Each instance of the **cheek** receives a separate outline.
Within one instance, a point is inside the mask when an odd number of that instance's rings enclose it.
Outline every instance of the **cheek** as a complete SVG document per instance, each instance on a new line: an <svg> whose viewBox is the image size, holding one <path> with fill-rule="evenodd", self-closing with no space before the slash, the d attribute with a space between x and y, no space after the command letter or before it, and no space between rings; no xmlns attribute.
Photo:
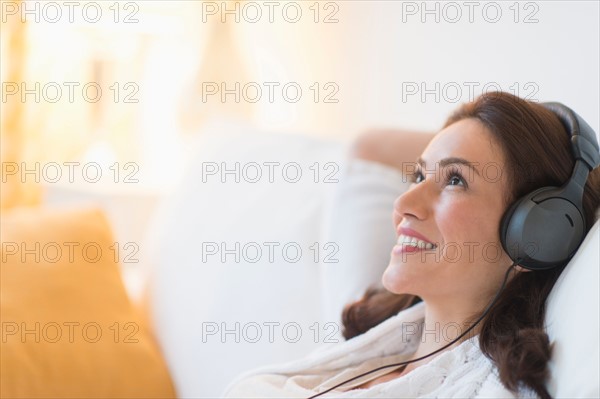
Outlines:
<svg viewBox="0 0 600 399"><path fill-rule="evenodd" d="M499 221L495 212L482 205L482 201L466 200L457 200L441 203L437 213L437 223L443 240L459 243L469 242L494 241L498 240L498 231Z"/></svg>

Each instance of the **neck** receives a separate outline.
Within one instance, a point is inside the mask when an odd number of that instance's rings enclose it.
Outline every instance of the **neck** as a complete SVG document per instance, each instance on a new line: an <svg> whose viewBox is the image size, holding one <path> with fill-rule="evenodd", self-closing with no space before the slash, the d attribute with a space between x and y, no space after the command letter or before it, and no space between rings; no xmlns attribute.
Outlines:
<svg viewBox="0 0 600 399"><path fill-rule="evenodd" d="M459 304L446 301L424 300L425 304L425 315L422 333L419 342L416 352L411 357L411 359L419 358L427 355L449 344L471 326L474 316L479 315L482 310L486 307L487 302L475 301L469 303ZM478 335L481 326L479 324L470 331L458 341L442 351L425 359L412 363L407 366L408 371L427 363L445 351L450 350L458 346L465 340Z"/></svg>

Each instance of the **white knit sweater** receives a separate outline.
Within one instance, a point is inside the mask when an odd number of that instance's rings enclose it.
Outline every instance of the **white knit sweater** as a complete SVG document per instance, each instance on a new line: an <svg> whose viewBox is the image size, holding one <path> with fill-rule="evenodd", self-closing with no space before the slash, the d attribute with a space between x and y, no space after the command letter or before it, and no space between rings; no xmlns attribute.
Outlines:
<svg viewBox="0 0 600 399"><path fill-rule="evenodd" d="M350 378L378 367L407 360L416 349L420 339L424 316L424 303L420 302L390 318L363 334L342 343L321 347L304 358L293 362L251 370L237 377L226 389L223 396L230 398L247 398L251 397L270 398L307 398ZM473 337L454 348L436 355L427 363L398 378L363 389L350 389L391 371L392 367L355 380L320 397L326 398L433 398L437 397L452 398L538 398L532 390L522 389L516 396L505 388L499 380L495 366L479 349L477 337Z"/></svg>

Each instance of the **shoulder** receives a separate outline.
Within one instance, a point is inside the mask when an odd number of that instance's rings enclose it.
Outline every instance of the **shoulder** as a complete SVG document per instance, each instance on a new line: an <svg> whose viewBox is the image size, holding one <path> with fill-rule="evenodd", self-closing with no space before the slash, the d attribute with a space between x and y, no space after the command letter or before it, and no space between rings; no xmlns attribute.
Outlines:
<svg viewBox="0 0 600 399"><path fill-rule="evenodd" d="M241 386L246 386L256 384L258 380L262 383L273 384L273 380L281 378L283 382L292 376L299 375L314 374L318 375L338 372L347 368L355 367L370 359L397 355L412 351L420 333L419 326L423 322L424 312L423 303L421 302L401 311L363 334L337 344L319 347L303 358L286 363L265 366L251 370L241 374L231 382L225 392L229 395Z"/></svg>
<svg viewBox="0 0 600 399"><path fill-rule="evenodd" d="M478 336L477 339L473 341L473 350L471 354L474 360L473 364L478 368L482 368L487 371L482 375L481 384L476 397L485 398L492 397L515 398L539 398L539 396L532 390L525 386L521 386L516 393L508 389L502 382L500 378L499 371L494 362L490 359L480 350Z"/></svg>

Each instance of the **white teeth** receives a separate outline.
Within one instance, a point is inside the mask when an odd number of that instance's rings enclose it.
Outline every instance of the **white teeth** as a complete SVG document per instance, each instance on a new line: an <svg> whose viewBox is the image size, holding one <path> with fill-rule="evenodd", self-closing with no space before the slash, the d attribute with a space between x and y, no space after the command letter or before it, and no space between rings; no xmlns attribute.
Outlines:
<svg viewBox="0 0 600 399"><path fill-rule="evenodd" d="M422 240L420 240L414 237L404 235L400 235L397 241L397 244L400 245L412 246L428 250L432 249L436 247L434 244L426 242Z"/></svg>

